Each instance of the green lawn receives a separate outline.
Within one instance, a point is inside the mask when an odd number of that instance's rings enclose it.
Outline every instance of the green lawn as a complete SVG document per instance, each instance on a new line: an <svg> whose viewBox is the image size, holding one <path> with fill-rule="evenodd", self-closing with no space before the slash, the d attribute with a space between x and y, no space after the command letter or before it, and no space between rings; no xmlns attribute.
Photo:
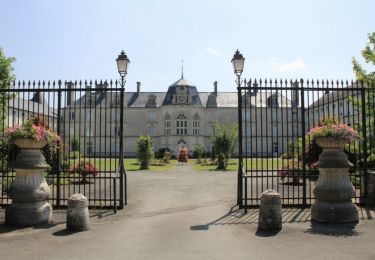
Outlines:
<svg viewBox="0 0 375 260"><path fill-rule="evenodd" d="M100 158L86 158L84 161L87 162L94 163L96 167L103 171L114 171L117 169L118 165L118 159ZM168 171L172 169L173 169L177 162L176 160L170 160L170 163L166 165L162 166L156 165L152 165L150 166L150 170L155 171ZM124 160L125 164L125 170L128 171L138 171L140 166L139 165L137 159L126 159ZM74 160L70 160L70 165L72 165L79 162L79 158ZM81 160L82 162L84 160L82 158Z"/></svg>
<svg viewBox="0 0 375 260"><path fill-rule="evenodd" d="M276 170L282 167L282 164L287 165L287 160L278 158L250 158L252 159L247 159L247 166L248 170L250 168L254 170L271 169ZM196 163L196 159L190 159L189 162L195 170L200 171L212 171L216 170L217 165L204 165L198 164ZM238 159L231 159L229 163L229 165L227 169L229 171L237 171L238 169ZM244 161L245 165L246 161Z"/></svg>

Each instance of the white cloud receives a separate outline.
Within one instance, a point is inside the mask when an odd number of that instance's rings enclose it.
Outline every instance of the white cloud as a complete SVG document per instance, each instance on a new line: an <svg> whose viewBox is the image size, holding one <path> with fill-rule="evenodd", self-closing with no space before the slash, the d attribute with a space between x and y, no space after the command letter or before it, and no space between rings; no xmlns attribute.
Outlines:
<svg viewBox="0 0 375 260"><path fill-rule="evenodd" d="M300 58L295 59L295 60L288 62L283 62L279 59L276 58L272 59L272 68L275 70L283 72L290 72L306 70L307 68L307 66L305 62Z"/></svg>
<svg viewBox="0 0 375 260"><path fill-rule="evenodd" d="M205 47L206 53L207 51L210 55L217 56L221 56L221 53L217 50L213 48L209 47Z"/></svg>

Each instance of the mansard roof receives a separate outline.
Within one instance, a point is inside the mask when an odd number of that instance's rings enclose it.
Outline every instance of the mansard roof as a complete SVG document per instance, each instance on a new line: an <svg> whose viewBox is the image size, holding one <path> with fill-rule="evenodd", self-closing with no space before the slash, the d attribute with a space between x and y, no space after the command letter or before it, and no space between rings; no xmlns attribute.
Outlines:
<svg viewBox="0 0 375 260"><path fill-rule="evenodd" d="M191 85L187 80L182 77L171 85L170 85L166 94L162 106L169 105L182 105L180 104L199 106L203 106L198 93L196 86ZM176 97L178 96L178 91L182 91L186 92L187 98L186 102L180 102L176 101Z"/></svg>
<svg viewBox="0 0 375 260"><path fill-rule="evenodd" d="M237 92L198 92L196 86L191 85L187 80L182 77L171 85L170 85L167 92L125 92L124 97L124 106L130 108L155 108L170 105L187 105L211 108L234 108L238 107L238 96ZM112 107L119 106L120 92L102 91L96 91L94 92L89 92L75 101L72 105L72 107L101 106ZM250 93L243 97L247 104L254 107L268 107L269 104L268 100L271 96L276 95L278 100L278 107L292 107L292 101L279 93L271 92L258 92ZM149 101L150 96L155 99L151 107ZM215 102L209 102L210 99L215 99Z"/></svg>
<svg viewBox="0 0 375 260"><path fill-rule="evenodd" d="M182 78L173 83L170 87L177 86L192 86L191 83L182 77Z"/></svg>

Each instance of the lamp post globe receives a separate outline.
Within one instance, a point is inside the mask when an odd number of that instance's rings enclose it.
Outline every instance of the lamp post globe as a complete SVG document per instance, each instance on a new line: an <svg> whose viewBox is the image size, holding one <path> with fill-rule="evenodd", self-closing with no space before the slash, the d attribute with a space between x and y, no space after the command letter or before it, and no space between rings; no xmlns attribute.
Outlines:
<svg viewBox="0 0 375 260"><path fill-rule="evenodd" d="M244 68L244 63L245 59L241 53L240 53L238 49L237 50L234 55L231 61L233 66L234 72L238 77L241 76L242 73Z"/></svg>
<svg viewBox="0 0 375 260"><path fill-rule="evenodd" d="M130 62L130 61L124 51L122 49L122 51L116 60L117 64L118 70L119 73L122 78L126 76L127 72L128 65Z"/></svg>

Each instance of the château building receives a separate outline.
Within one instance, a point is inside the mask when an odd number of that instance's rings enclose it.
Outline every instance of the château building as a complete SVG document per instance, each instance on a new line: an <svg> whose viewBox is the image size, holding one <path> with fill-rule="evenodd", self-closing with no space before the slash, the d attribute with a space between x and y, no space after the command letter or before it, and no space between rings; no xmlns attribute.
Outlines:
<svg viewBox="0 0 375 260"><path fill-rule="evenodd" d="M124 156L136 156L136 141L140 135L151 135L155 152L161 148L169 148L173 154L177 155L180 146L186 146L190 155L197 144L202 144L206 151L210 152L212 148L212 138L215 134L218 124L238 124L238 92L218 92L218 85L215 80L212 92L199 92L197 88L183 77L169 86L166 92L141 92L141 83L137 81L137 92L125 92L124 101ZM94 156L107 156L119 154L120 93L115 92L99 90L94 92L88 91L77 99L74 91L69 92L67 103L62 116L63 120L62 135L66 143L73 138L79 138L81 153ZM280 118L291 118L299 113L291 100L279 94L271 92L259 92L255 86L253 91L242 96L243 103L252 108L243 111L244 129L246 129L244 147L246 153L255 156L271 156L278 155L285 150L288 142L287 137L292 135L292 131L298 131L297 121L289 120L281 121ZM283 136L279 137L275 136L277 131L283 131Z"/></svg>

